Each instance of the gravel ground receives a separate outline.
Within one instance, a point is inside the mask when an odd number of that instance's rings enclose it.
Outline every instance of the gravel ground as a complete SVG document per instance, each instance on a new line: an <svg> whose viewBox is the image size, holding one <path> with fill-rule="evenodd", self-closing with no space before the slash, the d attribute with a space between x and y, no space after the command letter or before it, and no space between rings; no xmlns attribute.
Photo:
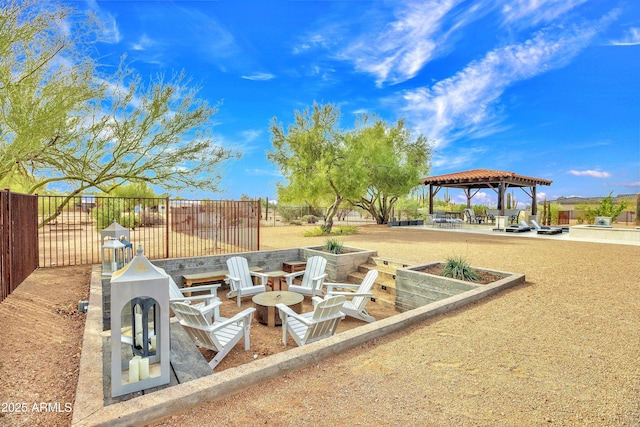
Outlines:
<svg viewBox="0 0 640 427"><path fill-rule="evenodd" d="M463 309L434 318L396 334L369 343L318 364L253 387L235 395L166 419L156 425L266 425L289 426L377 425L438 426L479 425L504 426L537 425L640 426L640 286L638 282L640 247L536 238L366 226L356 235L338 238L347 245L377 250L381 255L417 264L441 260L453 255L465 257L472 265L526 274L526 283ZM37 270L0 307L0 404L0 425L66 426L71 420L66 404L73 402L84 319L74 309L78 300L87 298L89 266ZM262 250L323 244L324 238L303 238L301 227L265 227L261 229ZM271 351L252 347L250 358L256 351L265 357ZM27 404L28 411L16 412L14 403ZM38 411L32 405L44 402L47 409ZM226 357L227 368L233 367L233 357Z"/></svg>

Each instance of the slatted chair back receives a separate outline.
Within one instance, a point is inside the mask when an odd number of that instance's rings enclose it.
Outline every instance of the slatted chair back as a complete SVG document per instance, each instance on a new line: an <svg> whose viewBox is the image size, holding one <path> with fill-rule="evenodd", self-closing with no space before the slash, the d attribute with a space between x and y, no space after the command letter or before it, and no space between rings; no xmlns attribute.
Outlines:
<svg viewBox="0 0 640 427"><path fill-rule="evenodd" d="M229 273L228 275L235 278L239 278L240 281L230 280L230 286L232 291L236 291L240 288L247 288L253 286L253 282L250 273L249 267L246 258L242 257L232 257L227 260L227 265Z"/></svg>
<svg viewBox="0 0 640 427"><path fill-rule="evenodd" d="M361 294L370 293L373 286L378 276L378 270L372 269L365 276L361 284L355 293ZM369 300L369 297L361 296L355 296L351 301L352 306L356 311L360 311L364 309Z"/></svg>
<svg viewBox="0 0 640 427"><path fill-rule="evenodd" d="M183 303L172 303L171 307L180 319L181 324L187 333L197 345L209 349L216 351L220 351L223 347L215 335L210 333L211 328L211 324L203 313L195 308Z"/></svg>
<svg viewBox="0 0 640 427"><path fill-rule="evenodd" d="M308 288L309 290L316 289L316 290L321 289L323 283L318 283L317 278L323 276L325 272L327 261L324 257L318 256L311 256L307 261L305 272L303 276L302 281L300 286L304 288Z"/></svg>
<svg viewBox="0 0 640 427"><path fill-rule="evenodd" d="M320 339L334 335L338 325L344 316L340 310L346 300L344 296L334 296L327 298L316 305L311 320L313 323L308 329L303 340L306 344Z"/></svg>
<svg viewBox="0 0 640 427"><path fill-rule="evenodd" d="M256 308L248 308L237 314L231 318L223 321L211 323L207 318L204 313L195 308L183 303L178 302L170 304L172 308L181 318L180 323L186 332L197 346L215 351L216 355L208 362L213 370L244 336L244 346L245 350L250 350L250 330L251 320Z"/></svg>

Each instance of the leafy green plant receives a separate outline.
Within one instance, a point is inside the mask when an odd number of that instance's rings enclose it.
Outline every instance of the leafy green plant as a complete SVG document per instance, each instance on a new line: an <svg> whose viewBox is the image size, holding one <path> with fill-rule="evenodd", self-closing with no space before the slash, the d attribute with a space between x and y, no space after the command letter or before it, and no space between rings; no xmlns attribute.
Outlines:
<svg viewBox="0 0 640 427"><path fill-rule="evenodd" d="M359 229L355 226L338 226L340 227L336 227L332 233L332 234L337 235L346 235L357 234L358 230Z"/></svg>
<svg viewBox="0 0 640 427"><path fill-rule="evenodd" d="M479 281L480 277L476 271L468 264L464 258L460 257L449 257L446 262L442 274L446 277L448 277L460 280L471 281Z"/></svg>
<svg viewBox="0 0 640 427"><path fill-rule="evenodd" d="M594 208L590 207L586 207L585 216L589 223L594 223L596 216L610 217L614 220L626 209L627 205L627 200L622 200L618 203L614 205L614 200L612 194L614 193L610 191L609 195L601 199L599 207Z"/></svg>
<svg viewBox="0 0 640 427"><path fill-rule="evenodd" d="M357 226L341 226L337 227L334 227L330 233L326 233L322 227L316 227L312 229L308 229L303 232L303 237L315 237L331 235L346 235L357 234L358 230Z"/></svg>
<svg viewBox="0 0 640 427"><path fill-rule="evenodd" d="M330 238L331 239L327 239L323 248L326 251L334 254L338 254L342 253L343 248L344 244L336 239Z"/></svg>

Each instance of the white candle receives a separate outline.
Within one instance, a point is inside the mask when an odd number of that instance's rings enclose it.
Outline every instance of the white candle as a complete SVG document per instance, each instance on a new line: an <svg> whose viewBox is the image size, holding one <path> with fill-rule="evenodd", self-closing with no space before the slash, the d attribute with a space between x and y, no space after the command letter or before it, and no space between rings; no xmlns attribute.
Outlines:
<svg viewBox="0 0 640 427"><path fill-rule="evenodd" d="M135 325L136 333L142 333L143 329L142 320L142 314L138 313L136 313L135 316Z"/></svg>
<svg viewBox="0 0 640 427"><path fill-rule="evenodd" d="M155 351L156 345L156 337L155 335L150 338L150 344L149 351Z"/></svg>
<svg viewBox="0 0 640 427"><path fill-rule="evenodd" d="M139 334L136 334L135 342L137 347L141 347L143 346L142 333L137 333Z"/></svg>
<svg viewBox="0 0 640 427"><path fill-rule="evenodd" d="M147 358L141 358L139 362L139 376L140 380L144 380L149 378L149 359Z"/></svg>
<svg viewBox="0 0 640 427"><path fill-rule="evenodd" d="M133 383L138 381L139 379L139 365L140 365L139 361L137 357L133 357L129 362L129 383Z"/></svg>

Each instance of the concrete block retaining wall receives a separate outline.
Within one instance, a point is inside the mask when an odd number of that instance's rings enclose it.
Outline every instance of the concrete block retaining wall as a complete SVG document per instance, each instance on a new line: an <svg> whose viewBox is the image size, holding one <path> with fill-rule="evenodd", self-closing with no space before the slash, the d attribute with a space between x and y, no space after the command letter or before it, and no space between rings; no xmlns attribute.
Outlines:
<svg viewBox="0 0 640 427"><path fill-rule="evenodd" d="M403 312L414 309L478 288L488 286L430 274L419 271L427 267L439 263L432 263L430 264L420 265L399 269L396 271L396 311ZM510 286L524 282L525 278L524 275L497 271L480 269L504 277L496 283L509 283Z"/></svg>
<svg viewBox="0 0 640 427"><path fill-rule="evenodd" d="M312 256L321 256L327 259L327 265L326 269L327 277L327 281L343 283L348 281L348 275L353 272L358 270L358 266L366 263L369 258L378 255L377 251L348 247L343 247L349 252L341 254L334 254L322 251L320 246L316 247L311 247L301 248L302 256L306 259Z"/></svg>

